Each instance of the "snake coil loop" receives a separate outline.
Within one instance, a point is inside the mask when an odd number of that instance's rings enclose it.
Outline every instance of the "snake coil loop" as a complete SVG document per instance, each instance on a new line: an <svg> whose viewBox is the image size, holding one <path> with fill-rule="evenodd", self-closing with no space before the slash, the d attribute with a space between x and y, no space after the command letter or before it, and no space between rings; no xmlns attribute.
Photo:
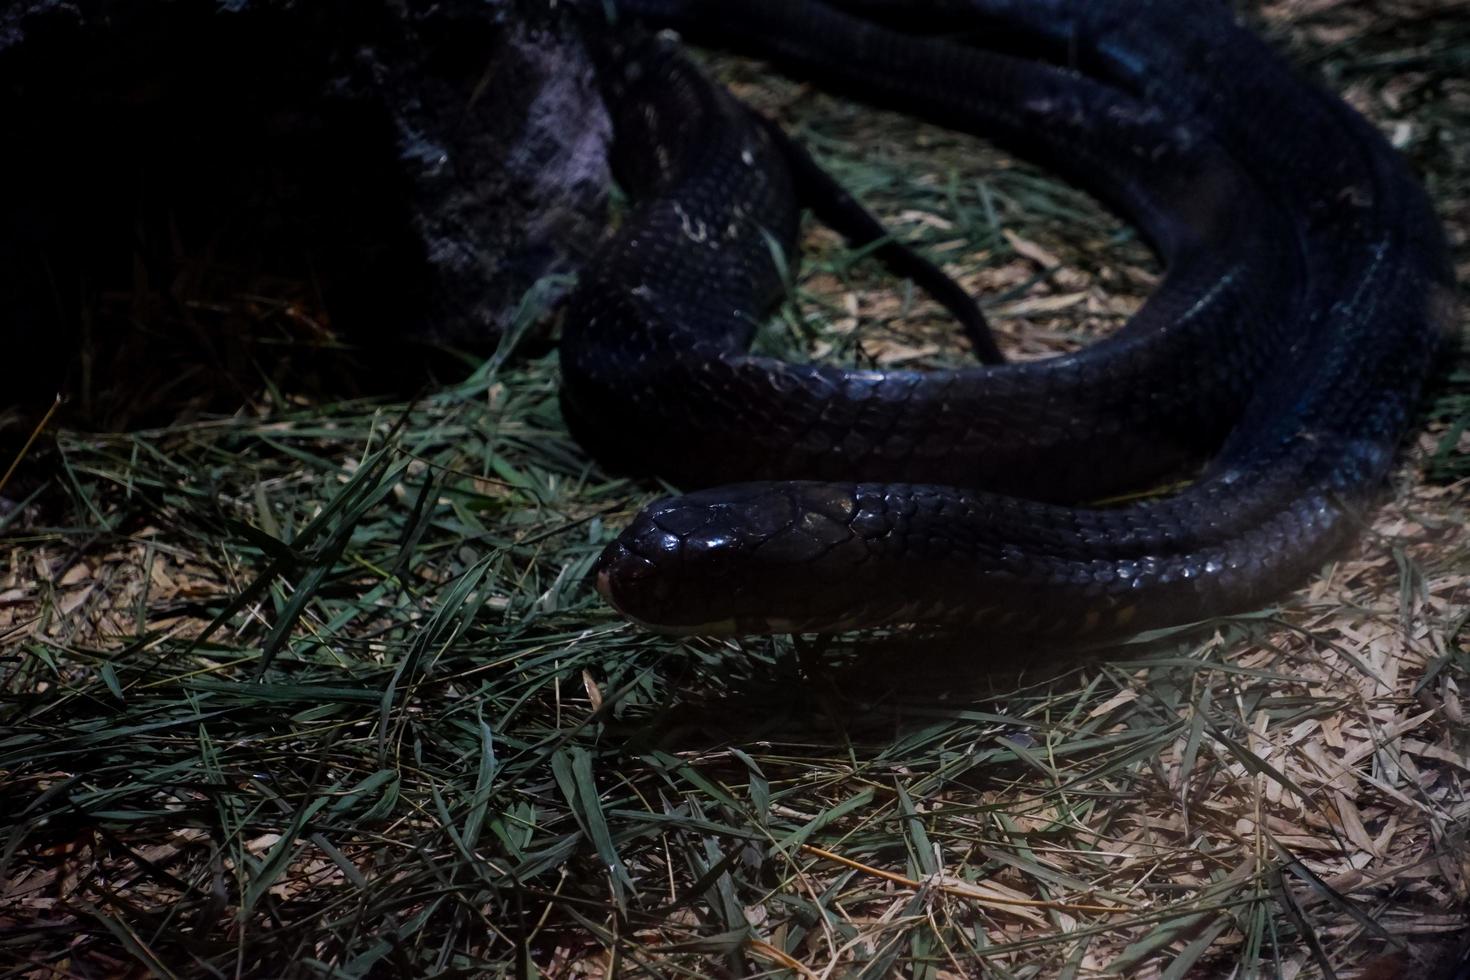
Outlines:
<svg viewBox="0 0 1470 980"><path fill-rule="evenodd" d="M1383 482L1448 323L1451 274L1440 230L1421 187L1381 136L1344 104L1297 77L1215 2L938 0L903 4L907 18L970 28L977 44L900 32L815 0L622 0L622 13L770 58L829 87L990 138L1087 188L1139 227L1166 264L1162 285L1120 333L1083 351L1040 362L922 373L790 364L748 354L755 324L782 295L784 267L794 262L798 209L822 195L785 142L662 41L636 43L621 54L639 65L609 88L618 134L614 165L634 206L587 271L568 308L562 353L567 411L581 437L603 456L707 489L649 505L606 551L597 569L601 591L629 617L659 631L715 633L814 631L913 623L1025 636L1100 639L1246 609L1290 588L1350 539ZM1200 466L1191 485L1171 496L1107 509L1085 503ZM894 10L894 0L847 0L870 17ZM1020 39L1033 60L978 46Z"/></svg>

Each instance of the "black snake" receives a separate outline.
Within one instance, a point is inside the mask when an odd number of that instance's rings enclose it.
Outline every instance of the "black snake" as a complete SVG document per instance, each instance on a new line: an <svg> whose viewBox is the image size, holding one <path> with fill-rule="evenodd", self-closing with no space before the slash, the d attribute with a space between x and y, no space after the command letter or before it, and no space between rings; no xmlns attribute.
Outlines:
<svg viewBox="0 0 1470 980"><path fill-rule="evenodd" d="M925 373L856 371L775 361L746 353L757 323L781 295L802 205L816 193L806 157L660 40L599 40L603 80L615 118L614 169L634 204L586 272L567 309L562 351L565 405L578 434L603 456L692 485L718 486L650 504L603 554L597 576L604 595L630 618L661 631L715 633L822 631L910 622L1010 634L1097 639L1248 609L1296 583L1351 537L1384 478L1450 320L1451 273L1440 230L1422 189L1380 135L1342 102L1301 80L1213 0L1084 3L1073 0L847 0L848 12L815 0L620 0L620 12L723 46L753 51L837 89L994 140L1084 186L1137 225L1163 258L1166 278L1120 334L1078 353L1038 362ZM1192 484L1171 496L1114 507L1078 506L1203 464Z"/></svg>

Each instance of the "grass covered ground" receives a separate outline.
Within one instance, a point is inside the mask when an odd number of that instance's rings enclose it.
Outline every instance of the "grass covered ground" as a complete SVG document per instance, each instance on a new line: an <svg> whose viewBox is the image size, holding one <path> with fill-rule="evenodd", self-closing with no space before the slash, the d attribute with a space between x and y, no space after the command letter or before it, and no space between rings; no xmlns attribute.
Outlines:
<svg viewBox="0 0 1470 980"><path fill-rule="evenodd" d="M620 621L581 583L600 547L660 486L606 475L569 439L558 412L555 355L520 352L410 401L332 400L261 381L237 411L119 435L53 430L21 465L49 474L0 525L0 976L915 976L1434 976L1466 940L1470 853L1467 620L1470 616L1470 363L1461 358L1437 386L1391 495L1360 548L1278 607L1207 630L1066 663L977 639L935 650L888 639L685 641L648 636ZM1083 196L970 140L828 98L748 63L716 58L714 71L787 125L849 186L980 294L1013 357L1052 354L1107 332L1139 305L1158 269L1130 234ZM1289 54L1379 122L1422 172L1448 223L1462 282L1470 273L1470 10L1449 0L1278 0L1255 12ZM798 295L760 340L765 349L853 364L935 364L963 356L937 312L814 227ZM233 308L272 324L283 308L252 297ZM532 301L526 329L547 328Z"/></svg>

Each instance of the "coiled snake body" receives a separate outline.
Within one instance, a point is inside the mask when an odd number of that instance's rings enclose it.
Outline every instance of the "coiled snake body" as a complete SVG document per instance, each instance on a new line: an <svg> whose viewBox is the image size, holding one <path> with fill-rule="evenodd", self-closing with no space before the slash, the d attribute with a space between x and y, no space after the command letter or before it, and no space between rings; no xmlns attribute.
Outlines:
<svg viewBox="0 0 1470 980"><path fill-rule="evenodd" d="M741 633L820 631L912 622L1008 634L1104 638L1245 609L1293 585L1349 538L1384 478L1449 319L1450 273L1438 226L1421 189L1380 135L1343 104L1300 80L1211 1L1083 3L1066 0L931 0L901 5L908 22L974 31L977 44L895 32L866 18L893 14L894 0L848 0L863 17L815 1L621 0L623 13L772 58L827 85L991 138L1085 186L1137 225L1163 258L1166 278L1120 334L1081 352L1040 362L925 373L789 364L746 353L757 321L779 298L808 184L809 160L660 41L605 48L603 74L616 120L615 170L635 204L587 271L568 307L562 352L567 410L579 434L600 453L705 489L648 506L601 558L599 587L628 617L665 632ZM1108 508L1081 505L1205 462L1196 480L1174 496ZM1030 61L981 46L994 42L1041 55Z"/></svg>

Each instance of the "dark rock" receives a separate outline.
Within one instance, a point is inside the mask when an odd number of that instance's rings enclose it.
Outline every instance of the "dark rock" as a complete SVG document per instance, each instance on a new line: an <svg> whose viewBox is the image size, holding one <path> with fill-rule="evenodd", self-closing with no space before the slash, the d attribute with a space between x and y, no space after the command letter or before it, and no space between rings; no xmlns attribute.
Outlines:
<svg viewBox="0 0 1470 980"><path fill-rule="evenodd" d="M494 347L533 283L574 270L598 239L603 220L609 126L576 33L555 6L511 0L317 0L30 0L0 11L0 337L13 375L12 398L28 386L44 397L79 371L72 354L101 332L126 332L155 321L162 306L192 321L265 283L296 283L287 305L331 335L367 346L409 338L483 351Z"/></svg>

